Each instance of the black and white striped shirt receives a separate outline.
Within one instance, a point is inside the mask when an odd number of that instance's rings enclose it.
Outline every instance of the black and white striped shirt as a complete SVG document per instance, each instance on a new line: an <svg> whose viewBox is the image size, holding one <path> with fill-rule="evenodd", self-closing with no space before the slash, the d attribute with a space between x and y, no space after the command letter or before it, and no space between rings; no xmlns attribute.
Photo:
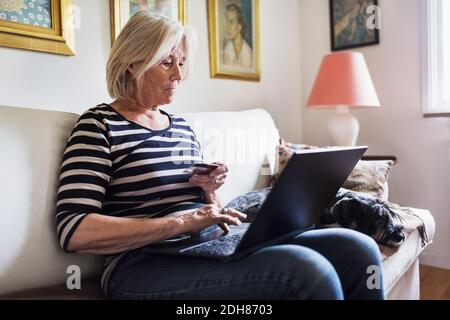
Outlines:
<svg viewBox="0 0 450 320"><path fill-rule="evenodd" d="M128 120L108 105L104 104L87 110L78 120L68 140L61 165L60 182L57 198L57 210L56 215L57 233L60 244L66 251L71 237L80 223L89 214L100 214L117 217L151 218L181 214L204 206L202 189L189 183L190 175L182 172L194 163L203 162L201 148L192 129L184 119L159 110L170 118L170 126L164 130L154 131ZM102 282L104 289L108 276L121 255L107 257Z"/></svg>

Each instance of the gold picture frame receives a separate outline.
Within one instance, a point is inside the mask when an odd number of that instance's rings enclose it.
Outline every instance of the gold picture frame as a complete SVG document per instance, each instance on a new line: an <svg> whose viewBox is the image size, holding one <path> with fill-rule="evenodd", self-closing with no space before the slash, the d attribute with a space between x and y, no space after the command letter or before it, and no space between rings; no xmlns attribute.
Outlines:
<svg viewBox="0 0 450 320"><path fill-rule="evenodd" d="M260 9L259 0L208 0L209 45L210 55L211 78L223 78L254 81L259 81L261 77L260 66Z"/></svg>
<svg viewBox="0 0 450 320"><path fill-rule="evenodd" d="M75 56L74 23L72 0L49 0L43 3L49 7L39 7L41 4L28 0L17 0L13 2L3 2L0 8L0 46L14 48L71 56Z"/></svg>
<svg viewBox="0 0 450 320"><path fill-rule="evenodd" d="M186 24L187 19L186 0L110 0L111 20L111 43L113 44L115 40L128 20L133 10L133 6L146 6L150 9L166 15L183 23ZM158 10L156 7L158 1L160 1L162 10ZM177 10L170 10L175 6ZM161 11L165 9L171 9L164 12ZM167 11L171 12L166 14Z"/></svg>

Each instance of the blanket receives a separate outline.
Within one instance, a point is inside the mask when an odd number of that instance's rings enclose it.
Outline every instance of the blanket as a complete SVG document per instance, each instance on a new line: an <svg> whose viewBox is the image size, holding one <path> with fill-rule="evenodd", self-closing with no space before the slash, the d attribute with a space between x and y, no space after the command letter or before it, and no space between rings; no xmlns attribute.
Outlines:
<svg viewBox="0 0 450 320"><path fill-rule="evenodd" d="M421 240L421 246L425 247L429 241L426 231L424 222L419 216L415 214L413 209L408 207L403 207L391 202L387 202L395 212L401 216L403 220L402 225L406 234L406 239L417 229ZM397 252L399 248L392 247L378 244L382 256L382 260L385 260Z"/></svg>

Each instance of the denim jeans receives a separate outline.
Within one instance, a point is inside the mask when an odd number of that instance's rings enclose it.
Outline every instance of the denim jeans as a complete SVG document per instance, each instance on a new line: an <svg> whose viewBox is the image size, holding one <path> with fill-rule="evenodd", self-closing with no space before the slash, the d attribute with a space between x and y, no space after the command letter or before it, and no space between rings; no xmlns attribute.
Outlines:
<svg viewBox="0 0 450 320"><path fill-rule="evenodd" d="M324 299L328 300L351 299L384 299L384 290L382 284L375 289L370 289L367 283L371 274L367 270L369 266L376 266L381 271L381 260L378 247L373 239L361 233L347 229L318 229L302 233L286 243L263 248L239 260L226 262L211 259L153 254L137 249L126 254L119 263L110 278L107 295L112 299L143 299L210 300L237 300Z"/></svg>

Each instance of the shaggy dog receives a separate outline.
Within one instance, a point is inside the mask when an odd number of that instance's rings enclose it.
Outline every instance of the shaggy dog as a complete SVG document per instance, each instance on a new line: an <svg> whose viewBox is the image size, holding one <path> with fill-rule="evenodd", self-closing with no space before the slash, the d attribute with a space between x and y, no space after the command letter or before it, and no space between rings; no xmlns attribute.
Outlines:
<svg viewBox="0 0 450 320"><path fill-rule="evenodd" d="M363 195L343 189L341 189L335 198L325 211L319 220L319 225L328 226L337 224L343 227L355 230L371 236L377 243L392 247L399 247L405 239L405 234L403 226L401 225L402 219L399 215L390 208L389 204L378 199L367 195Z"/></svg>

